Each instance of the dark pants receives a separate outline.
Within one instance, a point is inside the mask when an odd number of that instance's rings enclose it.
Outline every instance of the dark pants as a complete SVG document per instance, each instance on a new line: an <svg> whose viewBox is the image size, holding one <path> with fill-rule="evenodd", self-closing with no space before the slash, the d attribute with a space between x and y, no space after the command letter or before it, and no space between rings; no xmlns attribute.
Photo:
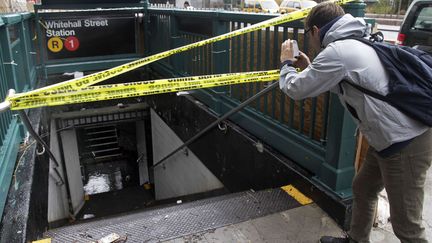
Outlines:
<svg viewBox="0 0 432 243"><path fill-rule="evenodd" d="M427 171L431 164L432 158L432 129L429 130L411 141L410 144L399 152L387 158L381 158L372 147L369 149L365 160L359 172L355 177L353 183L353 189L354 199L350 235L355 240L361 243L368 242L373 222L375 210L378 198L378 194L384 187L387 192L390 206L391 222L395 235L404 243L412 242L419 243L427 242L424 228L422 224L422 217L424 194L424 187Z"/></svg>

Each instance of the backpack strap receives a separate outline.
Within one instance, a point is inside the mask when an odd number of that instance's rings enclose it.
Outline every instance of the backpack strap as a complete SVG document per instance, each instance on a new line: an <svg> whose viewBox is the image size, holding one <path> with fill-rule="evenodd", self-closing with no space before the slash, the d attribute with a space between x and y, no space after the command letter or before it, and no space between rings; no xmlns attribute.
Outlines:
<svg viewBox="0 0 432 243"><path fill-rule="evenodd" d="M370 34L369 39L365 39L364 37L353 36L349 36L337 39L336 41L350 39L358 40L359 41L370 46L371 46L376 42L380 43L384 41L384 36L382 32L380 31L378 31L378 32Z"/></svg>
<svg viewBox="0 0 432 243"><path fill-rule="evenodd" d="M374 42L381 42L385 39L382 32L377 32L370 35L369 40L361 37L348 36L348 37L341 38L335 41L341 40L352 39L353 39L361 42L367 45L372 46L373 46ZM370 90L359 85L351 82L347 80L342 80L342 82L346 83L360 91L370 96L380 100L391 104L390 100L385 96Z"/></svg>
<svg viewBox="0 0 432 243"><path fill-rule="evenodd" d="M385 96L370 90L359 85L346 80L341 81L345 83L346 83L360 91L370 96L385 102L390 103L390 100Z"/></svg>

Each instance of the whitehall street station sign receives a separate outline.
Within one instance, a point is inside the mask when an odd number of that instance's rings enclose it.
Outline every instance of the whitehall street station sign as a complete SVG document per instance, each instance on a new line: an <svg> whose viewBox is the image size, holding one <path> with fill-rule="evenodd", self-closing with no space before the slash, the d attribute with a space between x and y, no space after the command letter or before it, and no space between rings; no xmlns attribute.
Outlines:
<svg viewBox="0 0 432 243"><path fill-rule="evenodd" d="M123 54L131 54L136 52L136 19L134 14L111 15L95 14L83 16L75 16L64 13L65 16L55 16L44 18L40 23L44 30L44 37L47 49L47 56L49 60L68 58L74 58Z"/></svg>

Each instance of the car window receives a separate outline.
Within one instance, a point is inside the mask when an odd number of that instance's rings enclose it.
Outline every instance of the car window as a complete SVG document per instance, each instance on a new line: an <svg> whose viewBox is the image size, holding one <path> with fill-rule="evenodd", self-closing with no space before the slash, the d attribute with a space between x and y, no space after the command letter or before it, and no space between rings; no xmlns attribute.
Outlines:
<svg viewBox="0 0 432 243"><path fill-rule="evenodd" d="M317 3L313 1L304 1L302 2L303 4L304 9L305 8L309 7L313 7L313 6L317 5Z"/></svg>
<svg viewBox="0 0 432 243"><path fill-rule="evenodd" d="M245 7L248 8L254 8L256 4L259 4L257 2L252 0L253 1L245 1Z"/></svg>
<svg viewBox="0 0 432 243"><path fill-rule="evenodd" d="M278 9L279 7L275 1L262 1L261 4L264 7L262 8L269 9Z"/></svg>
<svg viewBox="0 0 432 243"><path fill-rule="evenodd" d="M416 20L415 20L413 25L412 28L416 29L427 30L432 31L432 6L427 6L425 7L424 7L419 11L417 17L416 15Z"/></svg>
<svg viewBox="0 0 432 243"><path fill-rule="evenodd" d="M287 3L287 7L293 8L294 6L294 2L290 1Z"/></svg>
<svg viewBox="0 0 432 243"><path fill-rule="evenodd" d="M294 8L301 9L300 3L298 2L294 2Z"/></svg>

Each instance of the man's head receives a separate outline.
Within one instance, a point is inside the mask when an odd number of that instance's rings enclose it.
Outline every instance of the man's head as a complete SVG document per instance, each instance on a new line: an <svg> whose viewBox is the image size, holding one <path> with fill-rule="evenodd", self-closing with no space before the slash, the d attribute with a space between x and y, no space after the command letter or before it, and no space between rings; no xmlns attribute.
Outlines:
<svg viewBox="0 0 432 243"><path fill-rule="evenodd" d="M313 27L314 25L318 28L320 28L328 23L334 19L345 14L343 8L338 5L332 2L323 2L312 8L312 9L307 17L305 21L305 27L308 29Z"/></svg>
<svg viewBox="0 0 432 243"><path fill-rule="evenodd" d="M190 6L189 2L187 1L184 2L184 7L186 8Z"/></svg>
<svg viewBox="0 0 432 243"><path fill-rule="evenodd" d="M314 49L320 50L319 49L321 45L319 37L319 29L336 18L344 15L345 13L343 9L338 5L334 3L330 2L323 2L312 8L312 9L307 17L305 21L305 30L310 33L310 43Z"/></svg>

